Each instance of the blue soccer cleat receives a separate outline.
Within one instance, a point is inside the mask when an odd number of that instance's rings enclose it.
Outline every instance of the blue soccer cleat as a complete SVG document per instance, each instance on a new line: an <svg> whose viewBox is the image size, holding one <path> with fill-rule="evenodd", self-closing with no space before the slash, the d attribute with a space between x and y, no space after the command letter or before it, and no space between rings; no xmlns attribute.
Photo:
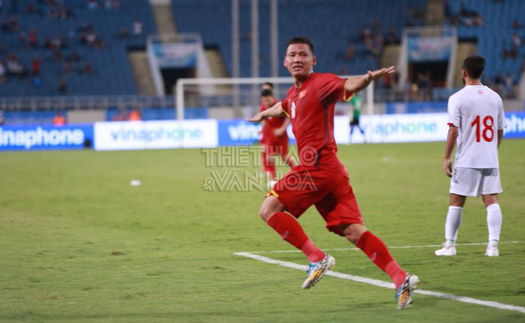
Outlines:
<svg viewBox="0 0 525 323"><path fill-rule="evenodd" d="M335 265L335 260L331 255L326 255L324 259L318 262L311 263L307 272L308 278L304 282L301 289L308 289L314 286L325 274L327 272L332 269Z"/></svg>

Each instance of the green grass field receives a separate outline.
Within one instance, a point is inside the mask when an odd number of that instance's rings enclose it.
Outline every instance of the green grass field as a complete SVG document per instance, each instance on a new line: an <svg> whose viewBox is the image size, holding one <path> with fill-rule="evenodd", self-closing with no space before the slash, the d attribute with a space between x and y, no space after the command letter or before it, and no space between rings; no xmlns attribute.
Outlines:
<svg viewBox="0 0 525 323"><path fill-rule="evenodd" d="M393 290L327 276L314 289L303 291L300 287L305 277L305 272L234 255L240 251L255 252L293 249L280 239L257 215L265 193L255 189L250 191L205 191L202 184L214 171L224 174L229 167L207 166L201 150L168 150L162 151L101 152L85 151L0 153L0 322L405 322L525 322L523 313L417 294L410 310L397 311ZM443 143L340 146L339 154L348 169L367 227L391 246L427 245L443 243L444 224L448 203L448 179L442 172ZM433 247L390 250L404 268L419 275L422 281L421 289L525 307L525 140L507 140L500 147L501 174L505 192L500 197L504 218L501 241L518 241L522 243L500 245L500 258L486 258L483 245L458 247L458 257L436 258ZM330 251L337 260L336 272L389 281L387 275L381 272L359 250ZM480 198L471 198L465 207L459 243L486 242L486 214ZM320 216L311 208L300 220L309 236L323 249L350 248L350 243L326 230ZM299 253L263 254L274 259L306 265L308 261ZM260 169L251 165L236 168L240 172L255 172ZM129 186L133 179L141 180L142 186Z"/></svg>

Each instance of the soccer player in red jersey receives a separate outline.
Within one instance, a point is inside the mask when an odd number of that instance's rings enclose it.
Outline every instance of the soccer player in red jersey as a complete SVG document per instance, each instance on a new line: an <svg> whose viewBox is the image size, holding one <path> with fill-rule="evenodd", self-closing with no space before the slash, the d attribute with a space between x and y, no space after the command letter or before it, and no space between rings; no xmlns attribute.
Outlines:
<svg viewBox="0 0 525 323"><path fill-rule="evenodd" d="M336 154L337 148L333 134L334 118L334 106L337 101L349 99L356 93L364 89L373 81L395 72L394 66L370 72L364 75L347 79L342 79L332 74L313 73L313 67L316 63L313 44L307 37L294 37L288 43L284 63L294 80L294 84L289 90L285 99L247 121L258 122L270 117L289 116L296 139L300 163L282 178L268 194L260 209L260 216L285 240L304 253L310 262L308 277L301 288L307 289L315 285L335 264L335 259L322 251L310 240L297 220L313 204L324 219L328 230L344 237L363 251L378 267L389 275L396 287L396 297L398 301L398 309L408 308L412 302L412 295L419 282L418 277L406 273L393 258L385 244L365 227L349 179L348 172Z"/></svg>
<svg viewBox="0 0 525 323"><path fill-rule="evenodd" d="M275 185L276 177L276 171L275 164L272 158L274 156L280 155L283 160L291 167L295 167L288 155L288 145L289 139L286 130L290 122L288 118L276 117L269 117L263 121L262 136L261 143L264 147L264 151L262 153L262 158L264 171L270 175L271 182L271 186ZM277 99L273 95L272 90L266 89L261 92L261 102L260 113L270 108L277 103Z"/></svg>

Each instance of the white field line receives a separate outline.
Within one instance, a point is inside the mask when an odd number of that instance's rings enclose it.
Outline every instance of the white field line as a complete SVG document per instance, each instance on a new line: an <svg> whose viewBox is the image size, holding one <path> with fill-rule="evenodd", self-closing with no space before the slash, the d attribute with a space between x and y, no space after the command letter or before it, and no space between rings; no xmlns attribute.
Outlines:
<svg viewBox="0 0 525 323"><path fill-rule="evenodd" d="M419 294L441 298L467 303L490 307L498 309L519 312L525 314L525 307L511 305L490 301L485 301L472 298L425 290L419 290L419 289L414 292ZM393 289L395 288L394 284L374 279L357 276L331 271L328 271L326 275L339 278L386 288ZM239 252L233 254L261 261L267 263L305 271L309 268L307 266L289 262L281 261L247 252Z"/></svg>
<svg viewBox="0 0 525 323"><path fill-rule="evenodd" d="M388 249L401 249L424 248L430 248L443 247L443 244L430 244L426 245L418 245L396 246L388 246ZM292 250L282 250L264 251L260 251L248 252L254 254L262 254L285 253L298 253L302 251L294 249ZM359 248L351 247L353 248L347 248L325 249L321 249L324 251L359 251ZM487 242L483 243L459 243L455 246L478 246L487 245ZM525 241L508 241L504 242L499 242L499 244L520 244L525 243Z"/></svg>

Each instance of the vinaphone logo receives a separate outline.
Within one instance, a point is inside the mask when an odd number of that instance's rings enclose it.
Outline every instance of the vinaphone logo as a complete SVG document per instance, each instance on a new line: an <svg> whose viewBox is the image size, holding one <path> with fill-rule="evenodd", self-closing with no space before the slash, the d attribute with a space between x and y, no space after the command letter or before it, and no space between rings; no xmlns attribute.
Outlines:
<svg viewBox="0 0 525 323"><path fill-rule="evenodd" d="M192 129L180 127L162 127L158 128L153 128L149 129L147 128L139 129L121 128L117 130L110 131L110 134L113 141L143 141L148 142L169 140L170 141L179 141L199 139L203 136L201 129Z"/></svg>
<svg viewBox="0 0 525 323"><path fill-rule="evenodd" d="M245 122L240 122L239 124L235 125L228 126L228 132L232 140L254 140L259 139L260 135L259 133L262 129L262 124L253 124Z"/></svg>
<svg viewBox="0 0 525 323"><path fill-rule="evenodd" d="M34 147L39 147L78 146L84 144L84 132L79 129L57 129L47 130L37 126L35 129L25 129L13 130L0 127L0 147L23 147L26 149L30 149Z"/></svg>
<svg viewBox="0 0 525 323"><path fill-rule="evenodd" d="M505 133L521 133L525 132L525 116L524 114L520 115L514 113L509 116L510 115L507 115L506 120L506 124Z"/></svg>
<svg viewBox="0 0 525 323"><path fill-rule="evenodd" d="M379 124L375 126L375 132L382 135L386 136L393 135L404 135L427 134L433 134L437 133L438 127L437 123L434 121L407 121L403 122L399 121L393 122L387 122Z"/></svg>

